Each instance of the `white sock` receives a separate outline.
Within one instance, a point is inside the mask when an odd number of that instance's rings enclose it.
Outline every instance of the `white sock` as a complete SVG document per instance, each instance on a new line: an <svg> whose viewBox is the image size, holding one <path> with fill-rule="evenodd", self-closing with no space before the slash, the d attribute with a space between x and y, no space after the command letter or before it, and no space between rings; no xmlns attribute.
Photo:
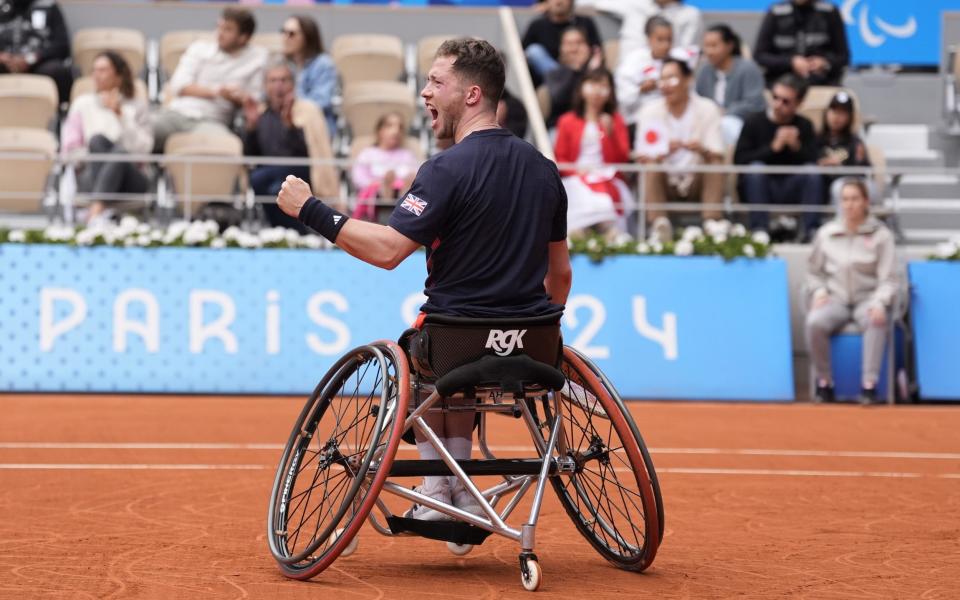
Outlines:
<svg viewBox="0 0 960 600"><path fill-rule="evenodd" d="M449 437L444 440L444 445L453 457L458 460L466 460L471 459L473 442L472 437Z"/></svg>
<svg viewBox="0 0 960 600"><path fill-rule="evenodd" d="M429 441L418 441L416 444L421 459L428 460L440 460L440 455ZM424 486L431 489L435 489L446 480L446 476L426 476L424 479Z"/></svg>

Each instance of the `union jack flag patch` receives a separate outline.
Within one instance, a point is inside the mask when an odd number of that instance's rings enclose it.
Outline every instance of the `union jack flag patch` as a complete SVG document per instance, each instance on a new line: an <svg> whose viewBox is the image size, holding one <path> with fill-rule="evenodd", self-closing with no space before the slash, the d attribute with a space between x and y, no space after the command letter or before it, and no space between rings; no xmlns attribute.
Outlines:
<svg viewBox="0 0 960 600"><path fill-rule="evenodd" d="M400 206L419 217L427 206L427 202L412 194L407 194Z"/></svg>

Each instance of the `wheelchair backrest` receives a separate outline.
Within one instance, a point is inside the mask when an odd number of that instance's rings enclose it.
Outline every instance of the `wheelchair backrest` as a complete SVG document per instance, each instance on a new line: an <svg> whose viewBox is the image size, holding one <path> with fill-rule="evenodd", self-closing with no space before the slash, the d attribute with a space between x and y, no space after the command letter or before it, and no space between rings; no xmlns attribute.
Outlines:
<svg viewBox="0 0 960 600"><path fill-rule="evenodd" d="M489 355L500 356L527 355L534 360L557 368L562 354L562 339L560 331L561 312L537 317L509 318L471 318L436 315L427 315L419 331L414 333L409 341L410 354L414 369L424 377L431 379L439 378L456 368Z"/></svg>

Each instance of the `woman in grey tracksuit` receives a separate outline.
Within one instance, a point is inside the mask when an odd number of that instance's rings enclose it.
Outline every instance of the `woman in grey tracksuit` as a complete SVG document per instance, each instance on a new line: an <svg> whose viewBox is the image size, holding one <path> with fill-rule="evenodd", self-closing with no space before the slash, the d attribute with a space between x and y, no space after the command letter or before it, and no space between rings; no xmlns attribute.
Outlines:
<svg viewBox="0 0 960 600"><path fill-rule="evenodd" d="M814 238L807 279L810 309L806 319L805 333L817 380L817 399L830 402L833 398L830 355L830 337L852 320L863 332L863 354L861 403L876 402L876 386L886 340L888 322L897 287L894 241L892 232L877 219L869 214L869 196L865 183L859 179L850 179L841 187L841 213L839 217L821 227Z"/></svg>

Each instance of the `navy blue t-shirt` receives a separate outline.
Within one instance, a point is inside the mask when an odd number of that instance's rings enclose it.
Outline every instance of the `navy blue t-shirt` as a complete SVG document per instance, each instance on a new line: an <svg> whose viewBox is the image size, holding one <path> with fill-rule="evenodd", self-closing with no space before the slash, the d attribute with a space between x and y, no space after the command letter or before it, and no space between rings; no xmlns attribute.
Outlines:
<svg viewBox="0 0 960 600"><path fill-rule="evenodd" d="M390 219L390 227L426 247L428 276L424 287L428 299L422 308L423 312L473 317L534 316L556 311L561 308L550 303L543 284L548 265L549 242L566 240L567 199L556 166L529 144L503 128L475 131L455 145L432 158L421 167L409 191L398 203Z"/></svg>

